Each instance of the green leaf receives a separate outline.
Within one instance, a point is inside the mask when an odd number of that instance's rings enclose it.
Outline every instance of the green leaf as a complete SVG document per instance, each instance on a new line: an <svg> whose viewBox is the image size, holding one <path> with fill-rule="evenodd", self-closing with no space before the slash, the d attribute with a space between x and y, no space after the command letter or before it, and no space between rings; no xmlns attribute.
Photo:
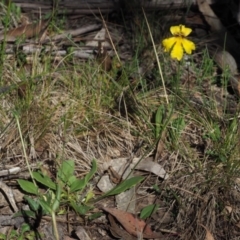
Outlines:
<svg viewBox="0 0 240 240"><path fill-rule="evenodd" d="M71 176L68 180L68 184L70 187L73 183L74 182L77 180L76 176L72 175L74 176Z"/></svg>
<svg viewBox="0 0 240 240"><path fill-rule="evenodd" d="M52 207L52 211L56 212L60 205L60 201L58 199L54 199L56 200L54 201Z"/></svg>
<svg viewBox="0 0 240 240"><path fill-rule="evenodd" d="M70 189L70 193L84 189L85 185L86 187L85 179L77 179L76 181L71 184Z"/></svg>
<svg viewBox="0 0 240 240"><path fill-rule="evenodd" d="M28 193L38 195L38 187L33 184L32 182L20 179L16 181L18 181L18 183L23 190Z"/></svg>
<svg viewBox="0 0 240 240"><path fill-rule="evenodd" d="M155 130L155 137L158 138L161 130L162 120L163 122L163 117L165 110L165 109L164 105L160 105L157 111L155 118L156 129Z"/></svg>
<svg viewBox="0 0 240 240"><path fill-rule="evenodd" d="M93 159L92 164L92 168L90 172L85 176L85 182L88 183L92 177L93 177L97 170L97 164L95 159Z"/></svg>
<svg viewBox="0 0 240 240"><path fill-rule="evenodd" d="M86 215L86 214L89 210L93 208L94 207L83 205L78 205L74 202L70 202L71 207L75 210L75 212L81 215Z"/></svg>
<svg viewBox="0 0 240 240"><path fill-rule="evenodd" d="M18 217L28 216L30 218L36 219L36 217L35 212L34 212L31 210L22 210L18 212L13 214L13 218Z"/></svg>
<svg viewBox="0 0 240 240"><path fill-rule="evenodd" d="M29 224L25 223L23 223L21 227L21 234L23 234L23 233L31 230L31 228Z"/></svg>
<svg viewBox="0 0 240 240"><path fill-rule="evenodd" d="M143 208L140 214L140 218L143 219L145 219L149 217L155 212L156 212L159 207L159 205L154 204L150 204L152 205L149 205Z"/></svg>
<svg viewBox="0 0 240 240"><path fill-rule="evenodd" d="M129 179L127 179L123 181L108 192L104 194L101 198L104 197L108 196L115 195L119 194L129 189L135 185L139 183L144 180L144 177L140 176L135 176L137 177L133 177Z"/></svg>
<svg viewBox="0 0 240 240"><path fill-rule="evenodd" d="M1 233L0 234L0 240L6 240L7 238L5 234Z"/></svg>
<svg viewBox="0 0 240 240"><path fill-rule="evenodd" d="M36 215L35 212L28 210L22 210L22 216L26 217L27 215L28 217L29 218L36 219Z"/></svg>
<svg viewBox="0 0 240 240"><path fill-rule="evenodd" d="M95 159L93 159L92 163L92 167L90 171L84 178L85 179L78 179L70 185L70 191L71 193L76 191L83 190L86 186L87 184L94 175L96 173L97 169L97 164Z"/></svg>
<svg viewBox="0 0 240 240"><path fill-rule="evenodd" d="M88 220L91 221L96 219L104 215L102 214L104 213L98 212L96 213L94 213L89 216L88 215Z"/></svg>
<svg viewBox="0 0 240 240"><path fill-rule="evenodd" d="M56 196L55 194L55 199L52 206L52 211L56 212L56 211L59 207L60 203L61 193L62 192L61 189L60 185L57 185Z"/></svg>
<svg viewBox="0 0 240 240"><path fill-rule="evenodd" d="M18 232L15 230L11 230L10 235L10 240L13 236L13 238L18 236Z"/></svg>
<svg viewBox="0 0 240 240"><path fill-rule="evenodd" d="M36 211L39 209L39 205L38 201L35 200L30 197L25 195L24 198L27 202L31 210Z"/></svg>
<svg viewBox="0 0 240 240"><path fill-rule="evenodd" d="M33 176L35 180L47 187L51 189L56 190L56 185L48 176L44 176L38 172L33 172Z"/></svg>
<svg viewBox="0 0 240 240"><path fill-rule="evenodd" d="M51 208L48 204L48 203L43 200L39 200L39 202L42 207L44 211L50 214L52 212Z"/></svg>
<svg viewBox="0 0 240 240"><path fill-rule="evenodd" d="M66 160L68 161L63 161L59 169L57 174L59 178L60 179L61 179L63 183L67 184L68 183L68 179L75 174L74 173L75 164L73 160Z"/></svg>
<svg viewBox="0 0 240 240"><path fill-rule="evenodd" d="M154 183L153 188L156 192L157 193L159 194L160 193L160 189L158 185L156 183L155 185Z"/></svg>
<svg viewBox="0 0 240 240"><path fill-rule="evenodd" d="M23 235L21 234L22 235L18 236L17 240L23 240Z"/></svg>

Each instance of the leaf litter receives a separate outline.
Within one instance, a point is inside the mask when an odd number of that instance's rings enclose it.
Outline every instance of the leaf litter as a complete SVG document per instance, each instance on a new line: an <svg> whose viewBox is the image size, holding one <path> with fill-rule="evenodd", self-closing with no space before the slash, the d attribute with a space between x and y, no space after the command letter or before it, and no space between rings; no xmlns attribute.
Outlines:
<svg viewBox="0 0 240 240"><path fill-rule="evenodd" d="M134 236L138 237L141 236L144 238L153 239L162 237L162 234L160 233L153 232L150 227L144 221L139 219L135 217L130 213L122 211L117 209L107 208L103 208L103 210L108 212L116 218L127 231L129 233Z"/></svg>

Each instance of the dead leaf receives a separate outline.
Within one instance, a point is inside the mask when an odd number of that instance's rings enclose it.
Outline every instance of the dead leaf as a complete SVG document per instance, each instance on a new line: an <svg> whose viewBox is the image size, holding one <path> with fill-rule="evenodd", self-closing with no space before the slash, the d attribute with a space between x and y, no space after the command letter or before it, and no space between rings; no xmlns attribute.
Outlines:
<svg viewBox="0 0 240 240"><path fill-rule="evenodd" d="M117 184L121 182L122 180L122 178L118 172L114 170L115 169L111 166L109 166L108 171L109 177L111 181L115 184Z"/></svg>
<svg viewBox="0 0 240 240"><path fill-rule="evenodd" d="M211 8L206 0L197 0L197 3L200 11L204 16L204 17L207 22L211 27L211 30L214 32L218 32L225 31L225 29L218 17L216 15Z"/></svg>
<svg viewBox="0 0 240 240"><path fill-rule="evenodd" d="M223 49L219 49L219 48L215 50L213 54L212 52L211 54L214 60L218 65L221 69L229 69L231 74L236 75L238 74L238 69L237 64L235 60L231 54Z"/></svg>
<svg viewBox="0 0 240 240"><path fill-rule="evenodd" d="M111 225L110 228L110 230L112 234L115 238L120 238L126 240L135 240L138 238L134 237L124 230L119 227L115 221L113 216L110 214L108 214L109 221Z"/></svg>
<svg viewBox="0 0 240 240"><path fill-rule="evenodd" d="M79 239L80 240L91 240L91 239L88 234L84 228L85 227L79 226L78 226L75 232L75 233Z"/></svg>
<svg viewBox="0 0 240 240"><path fill-rule="evenodd" d="M153 232L150 227L150 226L145 223L146 222L135 217L130 213L126 212L113 208L104 208L102 209L114 216L121 224L125 229L127 232L136 237L137 237L142 234L143 238L161 238L163 234L159 233Z"/></svg>
<svg viewBox="0 0 240 240"><path fill-rule="evenodd" d="M164 179L167 179L169 176L161 165L151 160L151 158L149 158L142 160L140 163L135 166L135 169L139 170L146 171L150 172ZM139 159L137 158L135 158L132 162L136 164Z"/></svg>
<svg viewBox="0 0 240 240"><path fill-rule="evenodd" d="M16 38L24 35L27 38L32 38L32 37L40 35L41 32L47 27L49 20L45 21L39 21L38 23L34 23L26 24L16 28L9 30L6 34L6 39L12 39L10 40L16 39Z"/></svg>
<svg viewBox="0 0 240 240"><path fill-rule="evenodd" d="M225 206L225 208L224 208L228 214L231 214L233 212L233 208L230 206Z"/></svg>
<svg viewBox="0 0 240 240"><path fill-rule="evenodd" d="M208 229L208 228L201 224L199 225L202 226L206 231L206 233L205 240L215 240L213 236L209 230Z"/></svg>

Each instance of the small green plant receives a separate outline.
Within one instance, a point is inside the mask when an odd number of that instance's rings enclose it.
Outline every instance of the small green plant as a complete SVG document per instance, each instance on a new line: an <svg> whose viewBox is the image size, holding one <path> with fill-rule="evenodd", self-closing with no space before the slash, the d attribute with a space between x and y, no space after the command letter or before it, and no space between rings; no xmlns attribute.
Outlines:
<svg viewBox="0 0 240 240"><path fill-rule="evenodd" d="M30 225L26 223L25 223L19 228L21 229L17 230L12 229L8 235L7 237L6 234L0 234L0 240L32 240L36 239L36 235L34 231L31 231Z"/></svg>
<svg viewBox="0 0 240 240"><path fill-rule="evenodd" d="M17 21L20 19L21 15L21 8L15 4L11 2L9 2L8 6L5 6L3 10L5 13L1 19L1 21L4 26L4 27L8 28L11 22L12 21L16 22Z"/></svg>
<svg viewBox="0 0 240 240"><path fill-rule="evenodd" d="M171 139L175 140L172 142L177 145L179 142L179 140L183 131L186 126L185 119L180 116L176 117L178 118L172 120L171 125L171 127L169 131L169 135L170 139Z"/></svg>
<svg viewBox="0 0 240 240"><path fill-rule="evenodd" d="M69 206L71 208L79 215L85 215L89 210L93 208L93 204L103 198L110 196L119 194L127 190L133 186L143 181L144 177L140 176L136 176L123 181L108 192L104 194L96 200L93 200L94 194L90 186L86 192L86 188L89 182L96 172L97 168L96 160L92 160L92 167L89 173L82 179L78 178L74 175L75 165L74 161L70 160L66 161L63 161L57 172L57 177L55 182L42 171L32 172L33 182L20 179L18 182L22 189L29 194L37 196L35 198L25 195L24 198L29 206L30 210L25 210L15 216L22 215L29 217L27 218L39 219L43 215L50 214L52 218L53 230L56 239L59 239L56 220L56 214L64 214ZM40 184L48 189L43 194L39 187ZM90 215L90 219L95 217Z"/></svg>
<svg viewBox="0 0 240 240"><path fill-rule="evenodd" d="M206 139L208 139L208 138L212 140L213 142L217 142L220 141L221 137L221 131L220 127L218 123L213 123L210 129L203 137Z"/></svg>
<svg viewBox="0 0 240 240"><path fill-rule="evenodd" d="M155 131L155 135L156 139L159 138L160 135L162 130L163 121L164 115L166 111L165 107L164 105L160 105L157 110L155 117L155 125L156 123Z"/></svg>
<svg viewBox="0 0 240 240"><path fill-rule="evenodd" d="M39 184L36 184L30 181L22 180L18 180L19 185L23 190L29 194L35 195L36 199L28 196L24 197L28 204L31 209L22 213L31 218L37 219L40 215L49 214L52 216L53 231L56 239L59 239L57 228L56 219L56 213L63 212L65 211L64 206L69 206L73 208L78 214L83 215L92 207L86 204L93 195L91 191L86 194L84 199L82 196L82 194L88 183L95 173L97 169L96 159L92 163L92 168L88 174L82 179L77 178L74 174L75 166L74 161L70 160L62 163L57 172L57 177L55 182L48 176L43 173L42 171L32 172L33 179ZM47 188L46 192L42 194L38 185L40 184Z"/></svg>

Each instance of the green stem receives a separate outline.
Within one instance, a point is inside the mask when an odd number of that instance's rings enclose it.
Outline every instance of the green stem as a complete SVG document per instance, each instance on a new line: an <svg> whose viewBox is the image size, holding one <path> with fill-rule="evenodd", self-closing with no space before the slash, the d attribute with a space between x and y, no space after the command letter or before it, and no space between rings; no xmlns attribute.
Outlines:
<svg viewBox="0 0 240 240"><path fill-rule="evenodd" d="M51 214L52 215L52 219L53 229L54 236L56 240L59 240L59 236L58 232L56 218L55 213L53 210Z"/></svg>

